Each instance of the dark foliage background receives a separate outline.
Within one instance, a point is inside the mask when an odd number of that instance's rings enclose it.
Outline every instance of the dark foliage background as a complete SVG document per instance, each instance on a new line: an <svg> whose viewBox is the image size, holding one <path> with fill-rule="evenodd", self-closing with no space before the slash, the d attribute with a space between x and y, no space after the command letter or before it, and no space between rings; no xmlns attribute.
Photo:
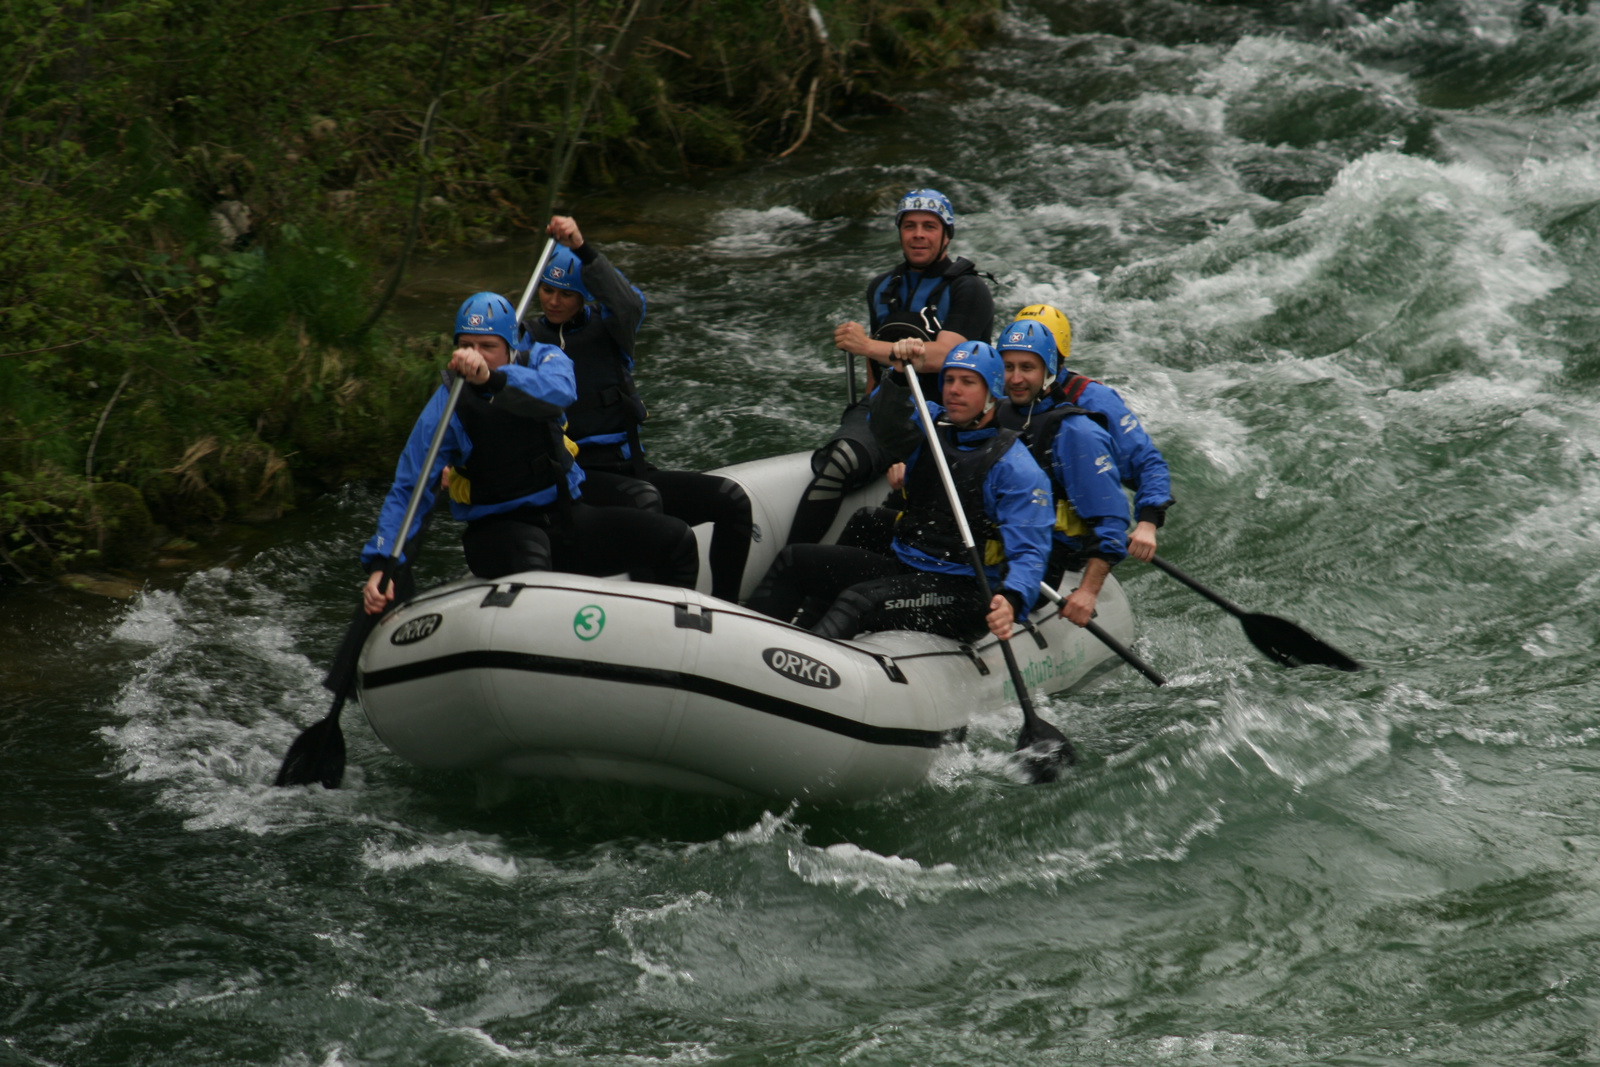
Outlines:
<svg viewBox="0 0 1600 1067"><path fill-rule="evenodd" d="M442 339L398 337L381 312L408 255L540 226L554 184L569 193L768 157L821 130L829 114L886 106L887 80L949 66L993 24L995 0L790 0L412 1L324 5L308 0L223 4L193 0L12 0L0 15L0 431L0 582L92 564L133 565L163 535L203 533L218 521L276 516L302 494L360 476L383 476L433 379Z"/></svg>

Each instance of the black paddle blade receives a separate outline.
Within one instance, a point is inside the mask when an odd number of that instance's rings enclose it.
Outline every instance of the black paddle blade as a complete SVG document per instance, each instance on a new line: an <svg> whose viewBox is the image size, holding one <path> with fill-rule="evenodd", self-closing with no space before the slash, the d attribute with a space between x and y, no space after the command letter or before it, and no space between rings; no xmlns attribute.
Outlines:
<svg viewBox="0 0 1600 1067"><path fill-rule="evenodd" d="M339 714L345 698L341 693L335 700L329 714L301 733L288 750L275 780L275 786L301 786L320 782L326 789L338 789L341 783L346 761L345 742L339 722Z"/></svg>
<svg viewBox="0 0 1600 1067"><path fill-rule="evenodd" d="M1245 635L1267 657L1284 666L1320 665L1351 672L1361 670L1360 664L1348 656L1317 638L1296 624L1276 616L1257 613L1247 613L1239 616Z"/></svg>
<svg viewBox="0 0 1600 1067"><path fill-rule="evenodd" d="M1075 750L1068 739L1055 727L1035 714L1027 717L1017 743L1018 762L1029 779L1034 785L1056 781L1064 764L1070 766L1076 762Z"/></svg>

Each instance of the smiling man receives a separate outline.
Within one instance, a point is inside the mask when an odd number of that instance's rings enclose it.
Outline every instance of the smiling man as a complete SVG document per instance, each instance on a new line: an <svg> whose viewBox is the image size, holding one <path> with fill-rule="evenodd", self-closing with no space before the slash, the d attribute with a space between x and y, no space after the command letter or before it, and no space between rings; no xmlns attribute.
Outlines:
<svg viewBox="0 0 1600 1067"><path fill-rule="evenodd" d="M1080 627L1092 618L1100 589L1111 569L1127 555L1129 505L1121 486L1112 436L1102 415L1048 394L1058 374L1059 358L1054 334L1038 320L1019 319L1000 333L999 352L1004 365L1006 398L996 411L997 424L1022 436L1037 463L1048 474L1054 499L1055 522L1047 581L1055 587L1065 572L1082 572L1078 584L1059 612Z"/></svg>
<svg viewBox="0 0 1600 1067"><path fill-rule="evenodd" d="M900 199L896 211L896 226L903 259L899 265L873 278L867 287L868 325L848 320L833 331L837 349L867 358L869 393L887 371L894 341L916 338L923 342L923 388L926 396L937 396L940 389L939 370L948 351L966 340L988 341L993 327L993 296L970 260L947 256L956 218L949 199L935 189L913 189ZM865 403L848 407L834 436L812 455L813 479L803 495L790 528L788 544L816 543L824 536L837 515L843 494L883 474L890 463L866 426Z"/></svg>
<svg viewBox="0 0 1600 1067"><path fill-rule="evenodd" d="M1014 620L1031 609L1045 571L1054 517L1048 480L1015 432L1000 430L995 423L996 404L1004 395L1004 373L999 355L986 342L964 342L940 354L943 404L928 404L939 440L976 542L983 546L985 570L995 594L986 604L982 598L949 501L908 390L887 379L871 398L871 427L888 456L906 458L906 507L896 519L890 556L843 545L791 545L785 548L748 602L751 608L838 639L864 632L897 629L923 630L965 640L987 631L1008 639ZM890 358L920 371L926 345L919 339L903 339L892 346Z"/></svg>
<svg viewBox="0 0 1600 1067"><path fill-rule="evenodd" d="M1054 362L1047 376L1042 368L1034 368L1026 378L1008 379L1008 392L1013 405L1022 412L1023 421L1041 416L1058 404L1074 404L1101 416L1112 440L1113 455L1122 484L1134 492L1135 525L1127 538L1127 554L1142 561L1152 560L1157 548L1157 530L1164 525L1167 511L1174 503L1168 466L1137 415L1131 411L1118 393L1110 387L1066 368L1070 356L1071 328L1067 317L1056 308L1042 304L1023 307L1001 338L1032 322L1046 328L1054 341ZM1039 348L1040 358L1048 358L1048 350Z"/></svg>

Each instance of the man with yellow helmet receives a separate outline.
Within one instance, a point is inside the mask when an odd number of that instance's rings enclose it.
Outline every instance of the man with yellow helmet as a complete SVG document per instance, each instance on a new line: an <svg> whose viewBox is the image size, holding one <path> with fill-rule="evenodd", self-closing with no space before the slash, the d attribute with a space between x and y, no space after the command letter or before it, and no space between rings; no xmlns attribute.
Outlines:
<svg viewBox="0 0 1600 1067"><path fill-rule="evenodd" d="M1170 475L1166 462L1137 417L1113 388L1065 369L1070 352L1071 330L1066 315L1052 306L1040 304L1023 308L1005 334L1030 321L1044 326L1054 338L1058 362L1052 367L1033 367L1029 373L1013 373L1008 365L1007 391L1012 413L1004 416L1024 423L1060 404L1073 404L1103 417L1110 432L1115 463L1121 482L1134 492L1135 527L1127 537L1127 554L1148 562L1156 552L1156 530L1164 524L1166 510L1174 503L1170 489ZM1004 333L998 348L1006 350Z"/></svg>

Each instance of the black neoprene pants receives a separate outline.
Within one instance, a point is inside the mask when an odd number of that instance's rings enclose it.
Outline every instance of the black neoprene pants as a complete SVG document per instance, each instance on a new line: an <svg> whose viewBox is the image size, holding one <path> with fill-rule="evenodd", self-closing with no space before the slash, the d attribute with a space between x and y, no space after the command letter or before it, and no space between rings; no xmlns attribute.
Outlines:
<svg viewBox="0 0 1600 1067"><path fill-rule="evenodd" d="M750 609L784 621L792 621L827 637L848 638L865 631L918 630L966 640L986 632L987 605L973 577L924 572L905 565L897 557L839 545L789 545L780 554L747 603Z"/></svg>
<svg viewBox="0 0 1600 1067"><path fill-rule="evenodd" d="M584 499L596 505L651 508L650 487L656 495L653 507L691 526L709 522L714 524L709 553L712 596L737 603L750 547L753 524L751 504L741 485L729 478L696 472L659 470L648 466L637 476L614 471L585 468Z"/></svg>
<svg viewBox="0 0 1600 1067"><path fill-rule="evenodd" d="M867 403L861 402L846 409L838 429L826 444L814 452L811 458L813 478L803 493L791 523L787 544L813 544L821 541L838 515L844 494L867 484L884 473L890 465L890 460L869 429Z"/></svg>
<svg viewBox="0 0 1600 1067"><path fill-rule="evenodd" d="M478 577L492 579L527 570L552 570L600 577L628 572L634 579L693 589L698 576L699 556L693 533L681 520L632 507L597 507L579 500L570 506L570 514L564 517L560 507L526 508L469 522L461 539L469 568Z"/></svg>

